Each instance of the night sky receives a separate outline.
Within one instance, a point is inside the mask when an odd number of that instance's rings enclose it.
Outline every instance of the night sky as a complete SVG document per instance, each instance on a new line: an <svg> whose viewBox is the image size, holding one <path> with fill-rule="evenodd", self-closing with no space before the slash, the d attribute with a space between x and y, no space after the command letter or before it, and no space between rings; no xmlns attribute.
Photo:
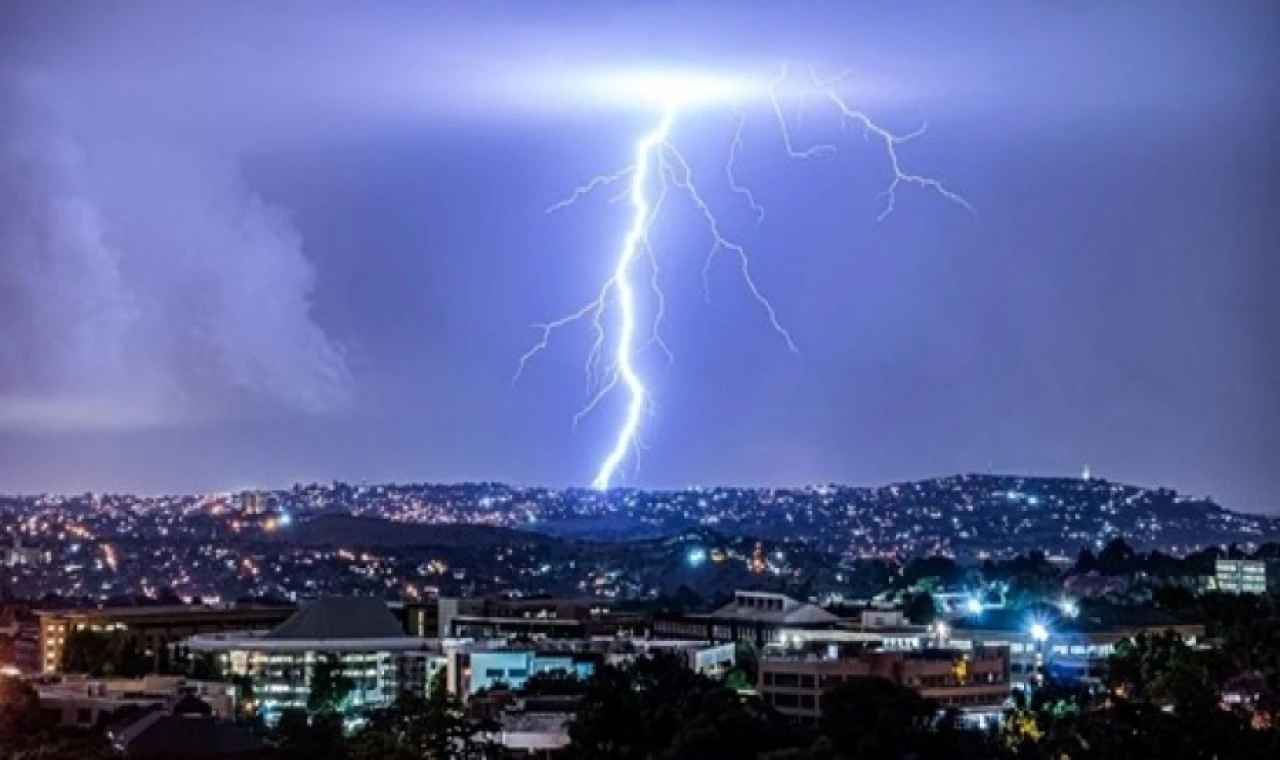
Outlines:
<svg viewBox="0 0 1280 760"><path fill-rule="evenodd" d="M908 168L944 179L976 207L976 216L920 189L901 189L895 214L877 223L890 170L883 150L815 105L794 130L807 142L839 142L838 154L810 162L787 159L768 109L750 109L738 174L768 210L762 225L724 185L724 162L735 124L729 108L705 108L682 119L675 130L726 230L752 251L754 272L801 349L796 358L772 332L724 257L711 269L711 304L704 302L700 272L710 239L687 207L675 202L654 231L668 297L665 335L676 361L645 354L656 398L635 485L871 483L972 471L1095 476L1210 495L1230 507L1280 513L1280 195L1280 6L1270 0L899 2L668 2L652 3L224 3L3 4L0 8L0 492L111 490L166 491L289 485L297 480L494 480L554 486L589 483L621 411L608 403L574 431L570 419L587 398L583 367L591 332L568 333L511 385L517 359L537 336L530 324L566 313L592 297L611 268L628 209L601 196L554 216L542 211L588 177L622 167L656 113L587 86L617 71L655 68L768 78L785 59L831 72L854 66L850 98L888 127L905 133L928 121L929 133L900 149Z"/></svg>

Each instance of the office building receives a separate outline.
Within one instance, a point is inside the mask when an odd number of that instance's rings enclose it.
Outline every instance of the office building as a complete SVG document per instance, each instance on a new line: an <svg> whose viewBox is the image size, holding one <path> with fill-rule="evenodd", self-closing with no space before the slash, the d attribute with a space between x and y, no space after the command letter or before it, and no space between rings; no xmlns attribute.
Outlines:
<svg viewBox="0 0 1280 760"><path fill-rule="evenodd" d="M293 607L262 605L158 605L152 606L75 609L36 611L39 623L38 645L42 671L47 674L61 673L63 651L67 636L78 629L105 633L116 633L131 638L145 655L152 658L158 669L163 657L161 651L193 635L223 631L266 630L284 622L294 611Z"/></svg>
<svg viewBox="0 0 1280 760"><path fill-rule="evenodd" d="M816 605L798 601L783 594L763 592L738 591L730 604L708 614L656 615L651 626L654 637L672 639L684 638L714 642L749 642L759 647L780 642L787 631L824 631L838 629L842 623L840 618Z"/></svg>
<svg viewBox="0 0 1280 760"><path fill-rule="evenodd" d="M454 638L485 639L507 637L566 639L582 639L600 636L635 635L642 633L646 623L644 616L617 612L607 603L594 599L572 599L541 597L484 597L467 599L440 598L433 613L430 609L408 612L409 627L418 635L435 636L441 639ZM436 627L435 633L417 633L429 630L433 621Z"/></svg>
<svg viewBox="0 0 1280 760"><path fill-rule="evenodd" d="M427 641L407 634L383 601L369 597L325 597L307 603L285 622L269 632L256 631L197 635L188 639L183 645L193 653L203 652L215 655L228 675L246 676L252 681L254 698L264 717L271 719L285 708L306 708L316 664L328 656L336 657L344 674L354 682L349 705L355 711L389 705L401 692L425 693L429 679L444 663L443 658L430 650Z"/></svg>
<svg viewBox="0 0 1280 760"><path fill-rule="evenodd" d="M1218 559L1215 564L1214 587L1218 590L1230 593L1265 594L1269 586L1269 572L1274 573L1273 569L1268 567L1269 563L1263 560L1237 559Z"/></svg>
<svg viewBox="0 0 1280 760"><path fill-rule="evenodd" d="M846 680L862 677L879 677L913 689L925 697L936 701L940 709L954 708L975 724L998 719L1010 694L1010 665L1008 649L1003 647L980 647L966 652L942 649L924 649L916 651L889 651L849 645L834 644L824 647L772 648L760 659L758 689L763 699L785 716L812 723L821 715L823 694Z"/></svg>

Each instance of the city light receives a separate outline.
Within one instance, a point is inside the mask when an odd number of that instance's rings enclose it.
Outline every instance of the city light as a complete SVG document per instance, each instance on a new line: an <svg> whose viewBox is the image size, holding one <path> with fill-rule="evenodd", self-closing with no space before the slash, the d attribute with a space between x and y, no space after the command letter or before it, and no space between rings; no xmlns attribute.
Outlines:
<svg viewBox="0 0 1280 760"><path fill-rule="evenodd" d="M976 615L981 613L983 609L981 601L976 598L969 598L966 603L966 609L968 613Z"/></svg>
<svg viewBox="0 0 1280 760"><path fill-rule="evenodd" d="M1029 632L1033 640L1039 643L1045 642L1049 637L1049 632L1047 628L1043 623L1035 622L1030 627Z"/></svg>

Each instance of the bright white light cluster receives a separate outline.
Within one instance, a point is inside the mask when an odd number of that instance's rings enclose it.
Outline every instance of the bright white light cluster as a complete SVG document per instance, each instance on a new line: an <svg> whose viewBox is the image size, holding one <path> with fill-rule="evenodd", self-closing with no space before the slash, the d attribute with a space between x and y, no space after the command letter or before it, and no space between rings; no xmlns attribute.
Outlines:
<svg viewBox="0 0 1280 760"><path fill-rule="evenodd" d="M656 124L636 141L633 163L613 173L595 176L546 211L559 211L600 188L624 182L632 211L630 223L614 253L613 271L592 300L561 318L537 325L541 336L520 359L515 380L519 378L530 360L549 345L556 332L574 323L587 320L595 336L587 361L590 399L574 418L575 424L616 391L626 398L625 414L591 484L598 489L607 488L616 480L620 466L640 444L640 431L645 414L651 410L650 395L636 364L637 354L651 344L672 358L660 334L666 306L658 281L659 263L649 233L671 190L680 191L702 217L713 241L703 268L704 288L709 266L719 253L735 258L743 283L789 351L799 353L795 341L754 279L747 250L725 234L694 179L691 166L671 139L677 118L697 108L712 106L732 108L738 125L729 147L725 170L730 190L743 198L761 221L765 210L751 190L735 179L734 165L744 146L742 138L748 103L763 102L773 112L787 156L802 160L833 154L837 149L834 143L797 147L782 105L782 89L792 78L785 67L771 81L760 81L703 74L660 72L613 72L606 77L580 79L577 84L600 98L617 99L620 103L660 111ZM849 74L824 79L811 69L804 85L794 91L802 109L806 103L823 102L836 111L842 124L860 127L864 138L881 143L889 160L891 176L885 191L881 219L894 211L897 190L911 184L936 193L971 212L968 202L934 178L905 171L897 148L925 132L925 127L900 136L881 127L860 110L849 106L839 87ZM634 268L640 258L649 264L653 319L646 334L640 335Z"/></svg>

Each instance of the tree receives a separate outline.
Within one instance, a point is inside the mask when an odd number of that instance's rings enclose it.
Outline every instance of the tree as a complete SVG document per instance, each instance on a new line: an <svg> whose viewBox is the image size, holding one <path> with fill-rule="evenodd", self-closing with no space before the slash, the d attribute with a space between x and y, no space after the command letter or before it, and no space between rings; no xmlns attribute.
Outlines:
<svg viewBox="0 0 1280 760"><path fill-rule="evenodd" d="M527 679L519 691L524 696L542 696L561 697L578 696L585 692L586 684L573 673L560 670L538 672Z"/></svg>
<svg viewBox="0 0 1280 760"><path fill-rule="evenodd" d="M352 760L483 760L500 756L499 747L487 739L486 735L496 730L496 726L486 721L473 720L468 717L464 706L456 696L448 693L443 678L438 676L431 684L426 697L409 693L402 694L391 706L373 712L365 726L353 736L350 743Z"/></svg>
<svg viewBox="0 0 1280 760"><path fill-rule="evenodd" d="M346 760L348 756L347 742L343 730L343 717L333 712L310 715L305 711L290 707L282 712L269 738L276 747L278 760Z"/></svg>
<svg viewBox="0 0 1280 760"><path fill-rule="evenodd" d="M59 727L41 711L37 694L31 686L17 679L2 677L0 681L0 758L39 758L43 760L104 760L115 756L105 738L99 733Z"/></svg>
<svg viewBox="0 0 1280 760"><path fill-rule="evenodd" d="M1106 681L1108 688L1136 699L1172 706L1179 712L1213 709L1217 701L1217 689L1223 681L1220 663L1213 653L1192 650L1178 634L1171 631L1158 635L1140 634L1132 640L1121 643L1108 663Z"/></svg>
<svg viewBox="0 0 1280 760"><path fill-rule="evenodd" d="M953 559L939 555L913 559L904 566L901 579L903 584L907 587L912 587L925 581L930 580L935 581L938 586L948 587L955 586L964 577L964 572Z"/></svg>
<svg viewBox="0 0 1280 760"><path fill-rule="evenodd" d="M225 672L217 656L209 652L198 652L186 658L186 672L189 677L197 680L220 681L225 680Z"/></svg>
<svg viewBox="0 0 1280 760"><path fill-rule="evenodd" d="M69 633L64 644L62 666L63 672L89 675L96 677L138 677L146 674L152 670L152 662L141 650L137 640L125 632L104 633L87 629L78 629Z"/></svg>
<svg viewBox="0 0 1280 760"><path fill-rule="evenodd" d="M61 668L63 672L101 677L114 674L115 668L112 654L113 642L107 634L87 629L77 629L68 633L63 648Z"/></svg>
<svg viewBox="0 0 1280 760"><path fill-rule="evenodd" d="M904 603L904 616L913 623L919 625L925 625L933 623L937 613L934 597L928 591L914 594L908 595Z"/></svg>
<svg viewBox="0 0 1280 760"><path fill-rule="evenodd" d="M1078 574L1084 574L1096 571L1098 570L1098 560L1091 550L1087 548L1083 548L1079 552L1073 571Z"/></svg>
<svg viewBox="0 0 1280 760"><path fill-rule="evenodd" d="M792 731L779 716L759 699L742 699L734 692L688 669L679 659L667 654L641 658L623 665L604 665L590 678L569 730L571 741L568 756L596 760L647 760L651 758L726 758L751 757L758 753L794 746Z"/></svg>
<svg viewBox="0 0 1280 760"><path fill-rule="evenodd" d="M938 711L936 703L923 697L914 690L877 677L853 677L823 694L819 727L822 734L830 740L837 751L853 760L877 760L881 758L901 758L922 751L929 743L927 739Z"/></svg>
<svg viewBox="0 0 1280 760"><path fill-rule="evenodd" d="M1101 572L1112 575L1119 575L1131 573L1135 568L1135 552L1122 538L1114 538L1101 551L1098 556L1098 564Z"/></svg>
<svg viewBox="0 0 1280 760"><path fill-rule="evenodd" d="M323 653L313 665L306 709L311 713L333 713L344 712L347 706L348 699L355 687L354 681L344 672L341 658L333 653Z"/></svg>

